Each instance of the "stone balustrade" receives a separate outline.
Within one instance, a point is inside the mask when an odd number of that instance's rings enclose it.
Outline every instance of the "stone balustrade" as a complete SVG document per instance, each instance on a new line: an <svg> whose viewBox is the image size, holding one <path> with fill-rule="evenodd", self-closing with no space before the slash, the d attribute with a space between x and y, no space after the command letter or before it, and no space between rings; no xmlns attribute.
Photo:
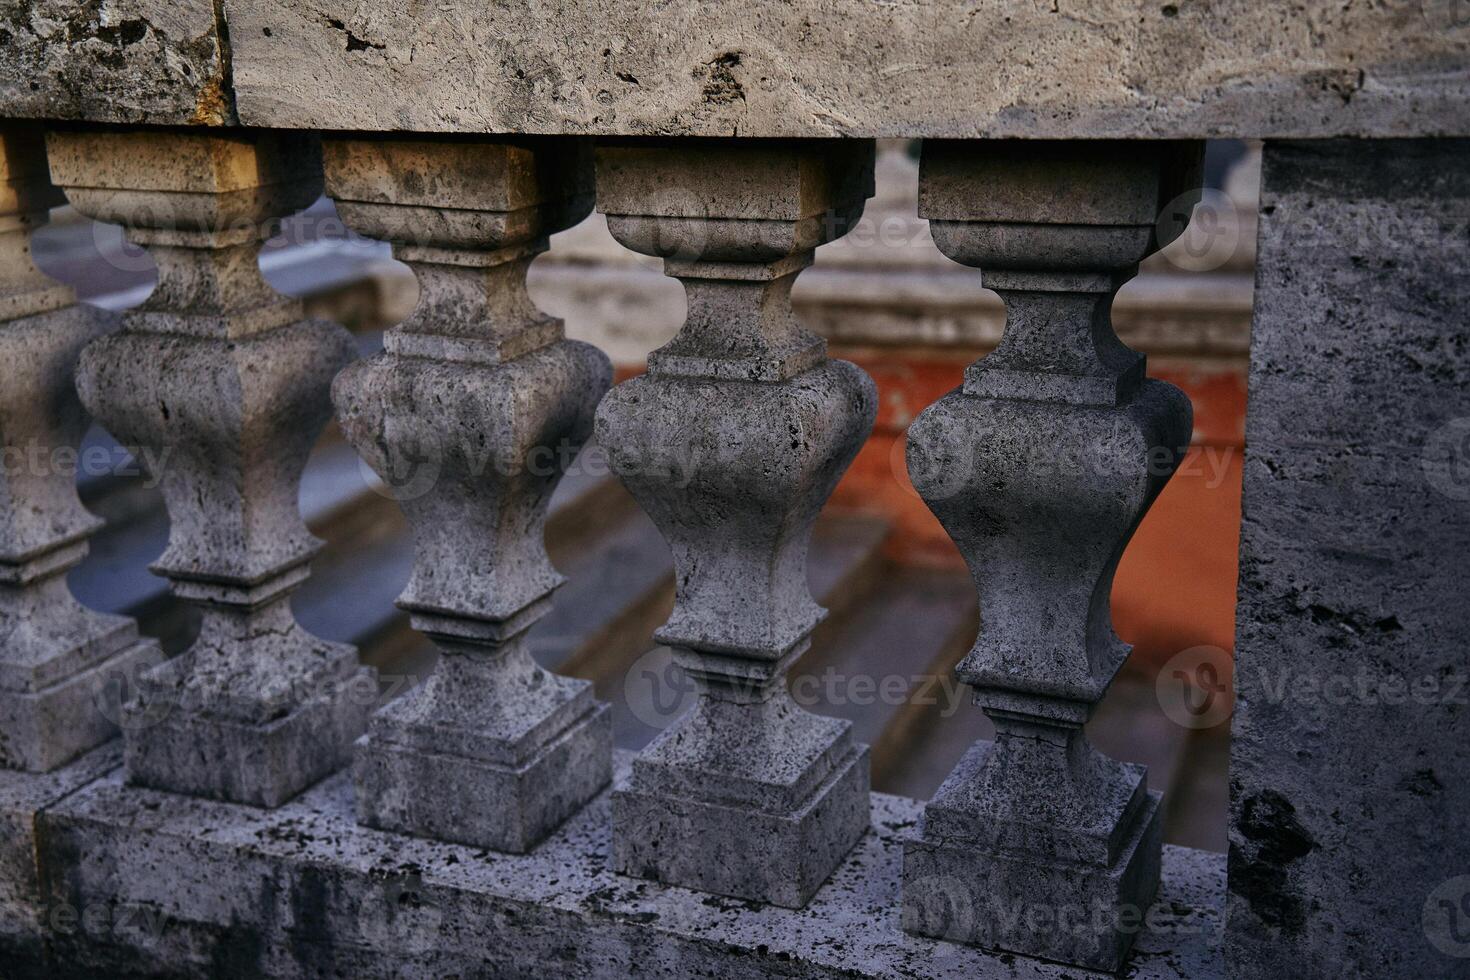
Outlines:
<svg viewBox="0 0 1470 980"><path fill-rule="evenodd" d="M1455 698L1284 705L1269 670L1446 679L1470 629L1456 592L1470 543L1463 460L1470 380L1468 20L1446 3L1417 12L1310 4L1307 15L1213 3L1123 5L1083 15L1066 4L855 4L842 24L820 3L640 6L618 0L494 10L453 0L429 11L288 0L140 1L133 16L40 3L0 15L0 344L9 371L0 404L0 827L0 974L13 975L359 976L1065 976L1076 968L1157 977L1455 973L1470 952L1463 935L1470 746ZM939 250L1001 296L1005 332L909 429L907 475L970 566L981 627L955 673L994 725L927 802L870 793L869 752L848 722L796 704L785 681L825 617L807 582L813 523L875 424L874 382L800 322L791 289L818 246L844 238L873 194L874 137L922 137L918 205ZM1109 592L1124 548L1179 464L1193 430L1190 402L1113 331L1114 295L1187 225L1201 188L1203 138L1266 137L1251 365L1229 859L1162 845L1163 798L1142 767L1094 750L1084 727L1131 652L1112 627ZM613 713L588 683L539 663L529 636L566 582L545 547L553 495L593 442L672 553L675 603L653 636L694 685L686 712L637 754L613 750ZM397 603L440 656L412 691L384 691L352 646L311 635L292 610L320 547L297 506L308 451L329 427L373 470L414 537L413 569ZM188 648L170 658L129 619L84 608L66 586L96 526L67 476L12 464L28 448L74 448L89 416L149 465L167 506L169 544L152 566L201 623ZM526 276L550 238L596 209L625 248L660 261L687 301L679 332L618 385L607 357L535 306ZM418 282L418 306L365 358L341 325L309 317L260 274L261 244L324 191L353 231L387 241ZM60 201L122 230L159 268L153 292L117 317L82 305L30 261L30 235ZM1243 73L1236 55L1259 42L1261 64Z"/></svg>

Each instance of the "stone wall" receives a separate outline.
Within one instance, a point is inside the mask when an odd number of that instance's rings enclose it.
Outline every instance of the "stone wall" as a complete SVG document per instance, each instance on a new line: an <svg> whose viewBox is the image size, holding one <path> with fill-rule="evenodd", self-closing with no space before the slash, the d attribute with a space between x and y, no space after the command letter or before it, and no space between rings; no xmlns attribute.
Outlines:
<svg viewBox="0 0 1470 980"><path fill-rule="evenodd" d="M1470 425L1470 190L1466 142L1267 143L1248 415L1233 734L1229 952L1235 977L1466 976L1470 965L1464 913L1470 906L1470 801L1465 642L1470 626L1464 595L1465 555L1470 548L1470 479L1465 456Z"/></svg>

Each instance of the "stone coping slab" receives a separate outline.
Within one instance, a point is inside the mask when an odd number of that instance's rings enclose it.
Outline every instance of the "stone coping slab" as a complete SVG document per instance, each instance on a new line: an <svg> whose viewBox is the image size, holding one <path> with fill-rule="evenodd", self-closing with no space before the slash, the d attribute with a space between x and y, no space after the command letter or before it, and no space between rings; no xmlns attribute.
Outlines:
<svg viewBox="0 0 1470 980"><path fill-rule="evenodd" d="M116 738L49 772L37 773L0 768L0 964L6 964L0 976L8 976L8 971L39 970L42 962L41 937L46 920L42 886L37 874L36 856L38 849L39 815L74 792L121 766L122 742Z"/></svg>
<svg viewBox="0 0 1470 980"><path fill-rule="evenodd" d="M439 0L433 4L311 0L129 0L124 4L76 4L67 0L32 0L0 7L0 116L96 121L384 131L770 137L980 137L1127 138L1411 136L1470 135L1470 20L1463 3L1346 4L1333 0L1288 4L1190 0L1121 0L1105 4L1068 0L927 0L919 2L796 0L650 4L642 0L491 4L478 0Z"/></svg>
<svg viewBox="0 0 1470 980"><path fill-rule="evenodd" d="M275 812L126 787L116 771L63 801L47 814L43 856L54 900L79 910L74 926L52 937L58 966L76 973L251 976L740 977L1077 977L1085 971L903 934L899 928L901 839L915 830L920 803L874 793L870 831L804 911L762 906L616 875L608 869L610 795L605 792L529 855L507 855L357 827L350 778L341 772ZM1124 975L1142 978L1223 977L1220 936L1225 886L1225 855L1166 846L1162 895ZM617 753L616 780L625 784L632 754Z"/></svg>

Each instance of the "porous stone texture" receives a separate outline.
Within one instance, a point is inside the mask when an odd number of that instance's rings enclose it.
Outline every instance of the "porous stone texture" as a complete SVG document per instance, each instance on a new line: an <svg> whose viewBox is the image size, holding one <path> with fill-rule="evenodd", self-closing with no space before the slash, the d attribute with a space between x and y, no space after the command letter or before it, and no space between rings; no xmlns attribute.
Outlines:
<svg viewBox="0 0 1470 980"><path fill-rule="evenodd" d="M12 125L0 131L0 362L8 366L0 397L0 629L0 766L38 771L54 769L117 734L119 685L162 658L156 642L140 639L132 619L101 613L78 604L67 586L65 574L86 556L88 536L102 524L81 505L74 487L76 454L87 420L74 390L73 376L81 346L118 325L113 317L76 304L73 291L44 277L30 258L30 233L46 221L49 207L62 199L49 180L43 134L36 128Z"/></svg>
<svg viewBox="0 0 1470 980"><path fill-rule="evenodd" d="M75 791L119 767L121 760L121 742L114 739L47 773L34 773L0 768L0 963L7 980L46 976L45 938L59 921L47 901L38 860L43 835L41 814Z"/></svg>
<svg viewBox="0 0 1470 980"><path fill-rule="evenodd" d="M1229 959L1232 977L1470 976L1470 801L1465 642L1470 635L1470 609L1463 599L1470 539L1470 205L1470 145L1463 141L1344 141L1266 144L1247 427L1231 771Z"/></svg>
<svg viewBox="0 0 1470 980"><path fill-rule="evenodd" d="M0 4L0 115L41 119L83 119L102 122L223 125L237 123L231 90L228 34L218 0L3 0Z"/></svg>
<svg viewBox="0 0 1470 980"><path fill-rule="evenodd" d="M381 130L770 137L1162 137L1470 134L1470 16L1455 2L1368 5L1316 0L1290 5L1221 0L1038 3L1004 0L829 4L823 0L756 0L720 5L623 0L507 5L451 0L426 7L333 0L225 0L239 112L248 125Z"/></svg>
<svg viewBox="0 0 1470 980"><path fill-rule="evenodd" d="M551 494L592 430L594 409L611 383L611 364L595 347L563 339L562 322L538 311L525 292L525 271L553 234L585 217L592 207L591 148L582 140L459 141L331 140L325 146L327 186L345 222L363 233L389 239L420 280L420 300L412 317L385 335L385 351L342 372L332 390L342 431L390 488L408 517L416 541L413 573L399 602L445 654L422 686L378 712L356 750L355 769L360 820L370 826L507 851L526 852L600 790L610 779L611 725L607 706L593 699L590 682L553 675L531 660L525 631L550 611L550 595L563 581L545 553L543 534Z"/></svg>
<svg viewBox="0 0 1470 980"><path fill-rule="evenodd" d="M619 876L606 861L611 835L610 793L599 796L528 855L512 855L378 831L355 824L351 779L343 772L275 811L266 811L127 787L115 773L48 810L40 856L50 884L49 907L85 910L51 933L51 976L487 977L687 978L1005 978L1058 980L1077 976L1076 969L905 934L898 926L900 843L920 814L915 801L874 794L872 827L804 910L762 906ZM1129 975L1144 980L1219 978L1224 872L1221 856L1166 846L1164 889L1136 944ZM617 779L626 779L629 756L618 754Z"/></svg>
<svg viewBox="0 0 1470 980"><path fill-rule="evenodd" d="M913 484L966 557L979 593L982 630L955 672L998 728L995 742L975 745L926 807L917 839L905 849L904 927L910 931L1112 971L1119 968L1136 934L1125 921L1144 914L1156 894L1160 858L1159 794L1148 792L1145 767L1115 762L1090 748L1082 728L1130 650L1113 632L1108 601L1114 570L1132 531L1173 472L1189 441L1192 412L1182 391L1145 376L1144 357L1119 341L1108 317L1113 295L1136 271L1137 262L1182 230L1184 221L1155 223L1161 213L1177 207L1187 221L1202 156L1199 144L925 142L918 204L942 252L980 270L1007 305L1007 324L997 349L968 367L963 384L924 411L909 430L908 465Z"/></svg>
<svg viewBox="0 0 1470 980"><path fill-rule="evenodd" d="M308 451L330 416L328 387L333 374L353 356L353 341L339 325L302 318L300 304L277 296L260 276L256 254L280 217L309 203L321 193L319 146L309 137L99 131L52 133L49 138L52 174L81 213L122 224L132 242L147 247L159 268L159 283L143 304L125 314L123 330L90 342L81 355L77 384L84 404L121 443L150 449L171 522L168 546L151 568L170 579L175 595L198 606L204 618L198 638L186 652L138 677L138 693L123 708L128 777L138 784L265 806L277 805L344 764L376 698L374 673L358 665L353 648L312 637L294 621L289 594L309 575L308 562L321 544L308 533L297 507L298 484Z"/></svg>
<svg viewBox="0 0 1470 980"><path fill-rule="evenodd" d="M824 342L801 326L790 310L790 286L817 245L844 232L872 191L872 145L865 143L715 141L690 144L611 144L597 147L599 202L615 238L636 251L664 258L665 272L683 281L689 302L686 322L674 339L648 356L649 372L615 388L597 409L597 442L608 450L612 467L668 541L675 563L676 599L671 617L654 635L702 688L694 707L638 756L629 781L614 794L614 866L624 872L725 895L793 907L803 906L867 827L868 748L852 741L849 722L812 715L792 702L782 678L825 613L810 597L804 564L813 520L873 425L877 401L871 380L852 364L827 360Z"/></svg>

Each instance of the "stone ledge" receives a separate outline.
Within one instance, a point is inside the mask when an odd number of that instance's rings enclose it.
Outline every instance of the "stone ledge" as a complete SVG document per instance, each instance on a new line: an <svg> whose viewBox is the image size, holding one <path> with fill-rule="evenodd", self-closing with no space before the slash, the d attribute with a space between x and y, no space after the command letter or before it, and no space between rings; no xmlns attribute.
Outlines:
<svg viewBox="0 0 1470 980"><path fill-rule="evenodd" d="M913 800L874 794L873 828L804 911L765 907L619 876L608 870L609 798L606 791L530 855L506 855L370 830L354 824L351 780L341 772L277 811L266 811L125 787L116 771L64 800L46 814L42 858L54 903L78 912L51 941L61 975L240 975L685 977L954 977L1063 978L1079 970L907 935L899 931L901 840L914 827L921 807ZM1219 939L1225 886L1225 856L1166 846L1163 885L1154 928L1139 937L1128 975L1142 978L1223 977ZM631 754L619 752L615 762L618 782L625 782Z"/></svg>
<svg viewBox="0 0 1470 980"><path fill-rule="evenodd" d="M1214 136L1285 137L1455 135L1470 132L1470 20L1459 3L1368 5L1319 0L1296 4L1202 2L1034 3L1017 0L934 0L906 3L753 0L724 4L599 0L538 4L488 4L474 0L443 0L432 5L359 3L354 0L225 0L240 118L248 125L336 129L680 136L1182 138Z"/></svg>

